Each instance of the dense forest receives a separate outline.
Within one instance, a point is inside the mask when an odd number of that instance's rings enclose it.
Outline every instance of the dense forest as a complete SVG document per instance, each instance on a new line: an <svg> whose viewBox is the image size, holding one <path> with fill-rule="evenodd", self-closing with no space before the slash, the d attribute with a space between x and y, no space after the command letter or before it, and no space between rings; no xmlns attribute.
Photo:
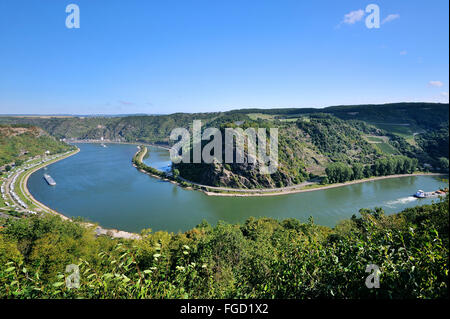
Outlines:
<svg viewBox="0 0 450 319"><path fill-rule="evenodd" d="M205 163L196 164L190 163L186 164L182 163L173 166L179 171L181 176L189 180L202 184L214 186L225 186L237 188L274 188L298 184L318 175L324 174L325 167L331 163L338 161L349 163L372 163L383 154L364 139L361 132L353 125L328 114L315 114L306 119L300 119L295 122L277 123L266 121L246 119L238 125L234 122L221 124L222 138L222 145L226 145L224 129L230 127L234 128L238 127L244 130L248 128L266 128L268 132L271 127L278 127L278 170L272 174L260 174L260 163L250 163L246 161L242 163L225 163L225 151L223 146L222 157L218 163L209 164ZM246 149L243 157L249 157ZM233 153L235 157L236 150L234 145ZM211 140L207 140L202 143L207 144ZM211 125L215 124L214 120Z"/></svg>
<svg viewBox="0 0 450 319"><path fill-rule="evenodd" d="M153 232L149 229L142 231L140 240L111 239L107 236L96 237L92 228L86 228L80 220L66 221L56 216L47 216L5 220L0 231L0 298L351 298L448 298L449 206L448 197L437 203L407 209L398 214L386 216L381 208L360 210L360 216L343 221L333 228L316 225L311 218L303 223L294 219L279 221L268 218L250 218L243 224L220 223L214 227L205 222L184 233ZM365 268L370 264L378 265L380 272L380 289L368 289L364 283L368 275ZM72 273L65 270L70 263L79 266L80 284L79 289L66 287L65 280Z"/></svg>
<svg viewBox="0 0 450 319"><path fill-rule="evenodd" d="M446 136L445 128L422 134L414 145L402 137L357 120L342 120L332 115L323 113L317 113L288 122L249 119L241 121L240 125L229 123L222 124L221 128L238 126L244 130L250 127L279 128L278 169L276 173L269 175L259 174L258 163L225 163L223 149L221 162L208 164L179 163L174 166L182 177L201 184L239 188L274 188L294 185L309 180L320 180L322 184L341 182L364 178L397 174L410 174L417 170L428 171L448 172L448 151L443 149L448 141L448 127ZM390 147L393 151L382 149L379 145ZM203 144L211 141L206 139Z"/></svg>
<svg viewBox="0 0 450 319"><path fill-rule="evenodd" d="M401 124L420 127L424 129L435 129L439 128L448 121L449 115L449 105L440 103L428 103L419 102L415 103L391 103L376 105L371 104L365 105L346 105L325 107L321 109L313 108L291 108L257 109L245 109L229 111L228 114L245 114L256 113L272 115L278 119L295 118L316 113L325 113L333 115L344 120L358 120L370 123L380 123Z"/></svg>
<svg viewBox="0 0 450 319"><path fill-rule="evenodd" d="M107 139L126 142L136 142L136 141L167 144L169 143L169 136L172 129L178 127L189 127L194 119L203 120L205 123L215 118L216 113L197 113L193 114L179 113L169 115L151 116L104 117L30 117L0 117L0 123L11 124L26 124L38 126L42 128L51 135L57 138L94 139L99 139L103 137Z"/></svg>
<svg viewBox="0 0 450 319"><path fill-rule="evenodd" d="M170 131L176 127L189 127L193 119L203 120L205 124L212 121L219 123L230 122L249 119L249 114L263 114L274 120L298 119L312 114L323 113L329 114L346 121L356 120L376 125L401 125L414 129L431 130L437 130L449 123L449 105L437 103L391 103L393 104L371 105L333 106L320 109L312 108L249 109L242 109L225 112L203 113L177 113L169 115L162 115L110 117L99 116L87 117L74 116L62 117L41 117L37 116L31 117L0 117L0 123L9 124L29 124L41 127L50 134L58 138L92 139L102 137L110 139L119 139L125 141L134 141L142 139L142 141L167 143Z"/></svg>
<svg viewBox="0 0 450 319"><path fill-rule="evenodd" d="M375 160L373 164L369 165L364 165L360 163L355 163L351 166L345 164L341 162L331 163L326 169L326 177L322 181L323 184L332 183L339 183L366 178L369 178L375 176L385 176L397 174L410 174L415 172L418 163L417 159L412 159L405 156L389 156Z"/></svg>

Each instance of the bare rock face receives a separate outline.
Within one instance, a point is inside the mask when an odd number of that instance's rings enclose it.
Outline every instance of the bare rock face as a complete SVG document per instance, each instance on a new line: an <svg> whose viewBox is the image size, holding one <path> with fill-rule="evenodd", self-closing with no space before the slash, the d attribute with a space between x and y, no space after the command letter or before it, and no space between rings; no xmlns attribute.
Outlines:
<svg viewBox="0 0 450 319"><path fill-rule="evenodd" d="M185 164L181 163L173 166L179 170L182 177L188 180L198 183L210 186L217 186L246 189L267 188L273 188L294 185L292 178L280 168L274 174L260 174L260 162L249 163L246 159L243 163L219 163L217 162L209 164L204 163L198 164Z"/></svg>
<svg viewBox="0 0 450 319"><path fill-rule="evenodd" d="M0 134L5 137L9 137L16 136L24 134L29 134L35 136L33 137L38 137L44 135L48 135L45 131L38 127L33 126L25 127L4 126L0 126Z"/></svg>

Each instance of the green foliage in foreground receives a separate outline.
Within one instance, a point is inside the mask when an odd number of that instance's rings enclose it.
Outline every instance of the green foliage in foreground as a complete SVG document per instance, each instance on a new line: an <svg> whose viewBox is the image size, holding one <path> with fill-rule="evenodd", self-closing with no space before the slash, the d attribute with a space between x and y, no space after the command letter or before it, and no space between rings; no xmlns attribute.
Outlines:
<svg viewBox="0 0 450 319"><path fill-rule="evenodd" d="M267 218L249 219L242 225L219 224L213 227L204 222L195 228L182 234L144 231L140 240L118 240L102 236L95 239L93 231L75 222L64 221L55 216L37 217L7 221L0 235L0 297L5 298L372 298L448 298L448 273L449 205L448 198L438 203L408 209L397 215L385 216L381 209L360 211L362 217L344 221L332 229L316 225L311 221L303 224L294 219L279 221ZM71 263L79 265L81 278L79 290L65 288L66 266ZM379 289L368 289L365 285L367 264L379 265L381 272Z"/></svg>

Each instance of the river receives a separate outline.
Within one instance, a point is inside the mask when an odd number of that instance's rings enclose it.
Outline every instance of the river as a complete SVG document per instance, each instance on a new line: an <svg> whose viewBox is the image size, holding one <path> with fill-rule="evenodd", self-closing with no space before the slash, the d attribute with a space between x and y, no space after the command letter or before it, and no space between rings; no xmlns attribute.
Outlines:
<svg viewBox="0 0 450 319"><path fill-rule="evenodd" d="M107 144L106 148L98 144L77 144L81 151L75 155L39 170L31 175L28 181L29 191L37 200L69 217L81 216L104 227L134 232L149 228L154 231L161 230L175 232L188 230L205 220L212 224L222 221L233 223L241 223L250 217L270 217L278 219L296 218L305 223L311 215L315 223L331 227L341 220L350 218L353 214L357 215L360 208L382 207L387 214L398 212L405 208L432 202L432 198L418 200L411 196L418 189L433 191L440 187L448 185L435 176L413 176L373 181L336 188L279 196L255 197L224 197L208 196L200 192L183 189L171 183L158 180L140 172L132 166L131 159L137 150L136 145L122 144ZM164 170L170 162L168 150L149 146L149 156L143 161L148 165ZM43 178L44 173L50 174L58 185L50 187Z"/></svg>

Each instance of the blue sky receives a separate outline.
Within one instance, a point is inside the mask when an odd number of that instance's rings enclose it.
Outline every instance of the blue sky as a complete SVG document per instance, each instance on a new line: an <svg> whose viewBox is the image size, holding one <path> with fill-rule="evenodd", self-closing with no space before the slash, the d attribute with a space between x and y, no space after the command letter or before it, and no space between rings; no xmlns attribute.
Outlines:
<svg viewBox="0 0 450 319"><path fill-rule="evenodd" d="M0 5L0 114L97 114L199 112L218 111L251 107L323 107L331 105L409 101L448 102L449 82L449 9L447 0L418 1L414 0L365 1L233 0L106 0L1 0ZM368 29L365 25L365 7L371 3L379 5L382 23L380 29ZM68 29L65 25L67 14L64 9L72 2L80 7L80 29Z"/></svg>

